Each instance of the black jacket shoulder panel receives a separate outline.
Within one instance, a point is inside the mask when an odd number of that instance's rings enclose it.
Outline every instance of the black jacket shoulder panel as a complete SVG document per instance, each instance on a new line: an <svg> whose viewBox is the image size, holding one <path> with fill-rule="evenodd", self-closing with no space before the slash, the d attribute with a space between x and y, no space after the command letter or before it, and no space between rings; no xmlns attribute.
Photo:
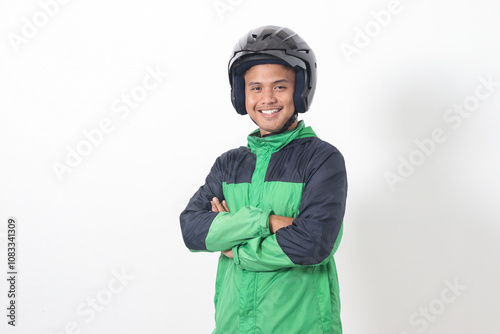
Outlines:
<svg viewBox="0 0 500 334"><path fill-rule="evenodd" d="M256 156L247 148L242 146L238 148L228 151L219 157L219 159L223 173L222 177L223 181L229 184L240 183L250 183L256 164Z"/></svg>
<svg viewBox="0 0 500 334"><path fill-rule="evenodd" d="M272 155L266 175L266 181L274 181L300 183L305 183L311 172L313 172L317 165L321 165L321 160L325 161L329 155L336 153L341 154L334 146L316 137L307 137L294 140L285 147Z"/></svg>

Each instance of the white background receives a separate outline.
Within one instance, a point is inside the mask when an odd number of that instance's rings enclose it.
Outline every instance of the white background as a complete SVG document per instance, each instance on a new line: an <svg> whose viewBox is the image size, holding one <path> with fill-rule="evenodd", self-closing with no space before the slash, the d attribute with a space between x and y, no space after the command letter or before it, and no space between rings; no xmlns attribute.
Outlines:
<svg viewBox="0 0 500 334"><path fill-rule="evenodd" d="M0 333L210 333L213 328L214 279L218 254L190 253L182 242L178 216L203 181L216 157L228 149L246 144L246 135L256 127L248 118L237 115L230 102L226 67L233 46L249 29L268 24L290 27L306 40L317 54L319 79L312 110L301 117L323 138L337 147L344 155L348 167L349 189L343 241L336 255L340 281L344 334L460 333L499 333L500 292L499 129L500 86L496 87L456 129L442 118L447 110L473 96L482 78L500 82L500 2L493 0L401 0L398 11L378 33L373 13L388 8L388 1L188 1L72 1L58 5L58 10L45 23L37 1L0 1L0 259L2 271L0 283ZM18 266L17 327L7 326L6 236L7 218L13 216L18 222ZM114 126L79 164L59 180L53 168L54 163L66 164L69 147L75 149L103 119L109 119ZM401 158L418 157L416 140L426 140L439 127L447 137L392 189L386 179L386 172L398 173ZM150 68L169 73L127 117L113 111L113 103L141 85ZM341 45L355 45L355 37L368 26L374 29L365 45L349 57L342 52ZM38 17L40 27L16 47L12 35L23 37L23 27ZM122 271L132 277L121 287L114 275ZM94 311L88 303L96 298L98 311ZM456 283L461 287L454 292L447 285Z"/></svg>

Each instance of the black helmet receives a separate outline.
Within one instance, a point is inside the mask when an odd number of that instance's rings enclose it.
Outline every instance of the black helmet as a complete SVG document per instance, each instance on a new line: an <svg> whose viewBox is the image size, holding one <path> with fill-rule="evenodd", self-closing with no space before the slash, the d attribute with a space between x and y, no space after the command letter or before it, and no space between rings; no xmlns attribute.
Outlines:
<svg viewBox="0 0 500 334"><path fill-rule="evenodd" d="M294 95L295 112L303 113L307 111L313 99L316 86L317 70L316 58L314 52L301 37L288 28L268 25L260 27L250 31L246 35L241 38L234 48L228 67L231 90L231 97L232 103L237 112L242 115L247 114L245 106L244 74L246 70L255 65L272 63L285 65L294 68L296 75L296 81Z"/></svg>

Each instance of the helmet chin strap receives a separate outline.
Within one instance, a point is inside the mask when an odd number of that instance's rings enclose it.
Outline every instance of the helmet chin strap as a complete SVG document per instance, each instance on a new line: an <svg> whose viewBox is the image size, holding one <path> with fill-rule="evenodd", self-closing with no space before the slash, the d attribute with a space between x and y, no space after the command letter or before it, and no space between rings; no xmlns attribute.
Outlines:
<svg viewBox="0 0 500 334"><path fill-rule="evenodd" d="M298 116L298 111L297 113L296 109L289 119L285 123L282 128L277 131L261 136L261 137L265 137L274 135L282 133L288 131L288 130L292 124L296 121Z"/></svg>

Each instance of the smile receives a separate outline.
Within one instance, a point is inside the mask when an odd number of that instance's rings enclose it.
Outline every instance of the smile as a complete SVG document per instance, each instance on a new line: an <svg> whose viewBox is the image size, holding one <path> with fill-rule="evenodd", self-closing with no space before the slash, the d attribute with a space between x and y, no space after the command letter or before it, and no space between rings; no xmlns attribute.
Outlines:
<svg viewBox="0 0 500 334"><path fill-rule="evenodd" d="M261 114L267 115L269 116L279 112L282 109L270 109L268 110L259 110L259 112L263 113Z"/></svg>

